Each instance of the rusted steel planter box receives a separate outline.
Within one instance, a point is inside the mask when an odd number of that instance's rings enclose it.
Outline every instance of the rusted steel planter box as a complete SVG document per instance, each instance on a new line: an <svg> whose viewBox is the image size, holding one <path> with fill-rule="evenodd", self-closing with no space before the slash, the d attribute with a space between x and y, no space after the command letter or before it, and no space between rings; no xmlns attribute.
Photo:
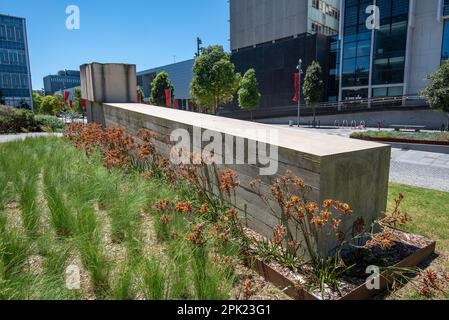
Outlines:
<svg viewBox="0 0 449 320"><path fill-rule="evenodd" d="M256 257L252 256L246 258L246 265L263 277L267 281L282 289L288 296L295 300L322 300L322 299L302 288L295 287L294 282L271 267L267 264ZM386 290L388 285L386 277L386 271L381 275L380 284L380 289L368 290L366 283L362 284L349 293L336 300L367 300ZM433 241L428 245L418 250L392 267L399 268L406 268L415 267L432 255L435 251L437 242Z"/></svg>

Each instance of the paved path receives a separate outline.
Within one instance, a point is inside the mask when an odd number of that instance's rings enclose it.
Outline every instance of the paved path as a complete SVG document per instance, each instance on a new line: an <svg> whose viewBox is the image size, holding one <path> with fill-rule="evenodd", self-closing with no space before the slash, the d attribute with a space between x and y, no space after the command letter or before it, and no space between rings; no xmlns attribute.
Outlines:
<svg viewBox="0 0 449 320"><path fill-rule="evenodd" d="M449 192L449 154L436 153L421 151L409 150L393 148L390 173L390 181L397 183L431 189L442 191ZM326 134L335 135L344 137L348 137L355 131L351 129L320 129L317 131ZM313 130L317 133L316 129L302 128L302 130Z"/></svg>
<svg viewBox="0 0 449 320"><path fill-rule="evenodd" d="M410 150L392 149L392 156L390 176L390 181L409 185L432 189L449 192L449 154L443 154Z"/></svg>
<svg viewBox="0 0 449 320"><path fill-rule="evenodd" d="M34 137L53 136L51 135L58 136L62 136L62 133L23 133L19 134L16 134L0 135L0 143L8 142L13 141L25 140L27 138Z"/></svg>

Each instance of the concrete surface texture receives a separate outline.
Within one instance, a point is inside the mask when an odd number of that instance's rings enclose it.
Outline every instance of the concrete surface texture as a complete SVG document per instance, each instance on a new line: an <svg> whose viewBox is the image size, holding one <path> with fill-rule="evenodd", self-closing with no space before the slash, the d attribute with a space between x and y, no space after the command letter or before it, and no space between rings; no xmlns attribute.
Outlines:
<svg viewBox="0 0 449 320"><path fill-rule="evenodd" d="M104 103L105 102L137 102L137 89L136 66L134 65L116 64L107 64L93 63L80 66L81 74L81 84L82 98L91 101Z"/></svg>

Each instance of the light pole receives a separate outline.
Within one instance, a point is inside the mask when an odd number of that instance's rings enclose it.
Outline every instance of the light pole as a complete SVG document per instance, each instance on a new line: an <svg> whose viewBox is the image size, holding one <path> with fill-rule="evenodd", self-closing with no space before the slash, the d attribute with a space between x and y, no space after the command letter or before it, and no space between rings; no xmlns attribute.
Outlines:
<svg viewBox="0 0 449 320"><path fill-rule="evenodd" d="M301 76L303 72L302 69L302 59L299 59L299 63L297 67L298 71L298 108L298 129L300 126L300 113L301 95Z"/></svg>

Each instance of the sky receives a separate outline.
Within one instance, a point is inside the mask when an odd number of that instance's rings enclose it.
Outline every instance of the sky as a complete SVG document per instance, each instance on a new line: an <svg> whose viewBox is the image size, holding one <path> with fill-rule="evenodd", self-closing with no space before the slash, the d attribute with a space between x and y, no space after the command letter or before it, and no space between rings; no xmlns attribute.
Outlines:
<svg viewBox="0 0 449 320"><path fill-rule="evenodd" d="M26 18L33 87L34 91L43 88L43 77L65 69L78 69L81 64L92 62L108 62L136 64L139 71L189 59L191 59L196 51L196 37L199 36L203 41L203 45L221 44L229 51L229 5L227 0L68 0L0 0L0 13ZM80 8L80 30L67 30L66 25L66 7L74 4Z"/></svg>

